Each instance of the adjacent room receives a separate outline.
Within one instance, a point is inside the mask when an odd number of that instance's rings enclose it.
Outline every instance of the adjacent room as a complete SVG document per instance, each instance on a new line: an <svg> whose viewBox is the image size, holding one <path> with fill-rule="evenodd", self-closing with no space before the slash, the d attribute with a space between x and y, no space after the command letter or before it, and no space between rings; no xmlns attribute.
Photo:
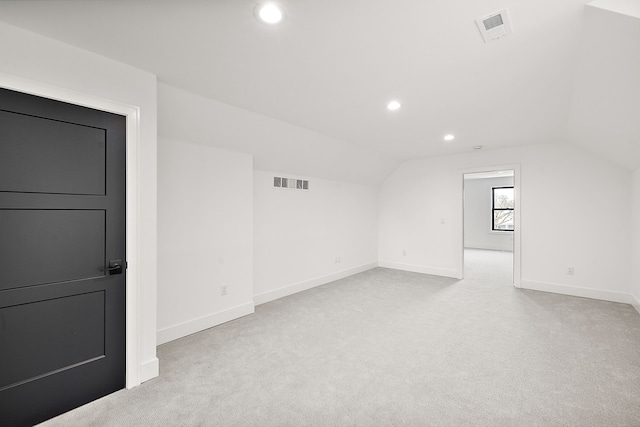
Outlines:
<svg viewBox="0 0 640 427"><path fill-rule="evenodd" d="M640 39L640 0L501 1L339 0L172 0L0 1L0 365L0 425L111 426L171 425L264 426L513 425L565 426L640 425Z"/></svg>
<svg viewBox="0 0 640 427"><path fill-rule="evenodd" d="M464 198L463 230L464 258L464 278L472 278L498 284L509 285L514 285L514 237L516 214L515 205L514 170L497 170L487 172L465 173L463 190Z"/></svg>

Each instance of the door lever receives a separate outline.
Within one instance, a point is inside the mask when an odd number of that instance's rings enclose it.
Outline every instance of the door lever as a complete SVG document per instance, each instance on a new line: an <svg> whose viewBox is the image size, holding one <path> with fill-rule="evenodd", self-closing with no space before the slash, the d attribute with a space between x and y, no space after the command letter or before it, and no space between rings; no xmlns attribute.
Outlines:
<svg viewBox="0 0 640 427"><path fill-rule="evenodd" d="M122 260L120 259L116 259L114 260L110 260L109 263L109 267L104 269L99 270L103 272L108 272L109 275L121 274L123 270L122 264Z"/></svg>

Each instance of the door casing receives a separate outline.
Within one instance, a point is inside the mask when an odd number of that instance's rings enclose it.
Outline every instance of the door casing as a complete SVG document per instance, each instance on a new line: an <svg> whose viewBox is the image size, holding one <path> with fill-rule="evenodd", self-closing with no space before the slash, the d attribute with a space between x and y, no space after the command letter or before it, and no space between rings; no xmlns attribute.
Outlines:
<svg viewBox="0 0 640 427"><path fill-rule="evenodd" d="M18 77L0 73L0 87L104 111L126 116L127 123L126 133L126 247L128 267L126 271L126 385L128 389L141 384L141 355L138 349L140 340L142 323L139 319L141 313L139 253L140 241L138 213L139 209L139 175L138 162L140 143L140 108L110 100Z"/></svg>

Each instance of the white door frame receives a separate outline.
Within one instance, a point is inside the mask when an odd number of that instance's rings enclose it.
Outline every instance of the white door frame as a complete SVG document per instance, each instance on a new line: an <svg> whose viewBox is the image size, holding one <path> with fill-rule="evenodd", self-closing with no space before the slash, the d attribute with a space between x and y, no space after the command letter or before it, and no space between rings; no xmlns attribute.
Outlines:
<svg viewBox="0 0 640 427"><path fill-rule="evenodd" d="M461 231L460 235L458 263L457 272L458 270L458 278L464 278L464 175L466 174L507 170L514 170L514 185L515 207L514 205L515 227L513 234L513 283L514 287L521 288L521 230L522 226L521 217L521 177L520 164L506 164L504 165L499 165L469 168L460 170L460 198L462 205Z"/></svg>
<svg viewBox="0 0 640 427"><path fill-rule="evenodd" d="M140 384L140 368L141 364L139 346L142 322L138 319L141 310L139 293L140 285L138 262L140 258L139 249L138 206L138 184L139 180L138 157L140 142L140 107L129 105L51 85L25 79L0 72L0 87L113 113L126 116L126 217L126 246L128 267L126 271L126 387L131 388Z"/></svg>

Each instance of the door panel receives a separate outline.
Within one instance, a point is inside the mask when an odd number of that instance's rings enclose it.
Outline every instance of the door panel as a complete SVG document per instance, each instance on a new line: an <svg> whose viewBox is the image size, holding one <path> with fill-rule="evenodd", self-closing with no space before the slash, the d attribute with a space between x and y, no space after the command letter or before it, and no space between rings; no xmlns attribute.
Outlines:
<svg viewBox="0 0 640 427"><path fill-rule="evenodd" d="M14 261L3 266L0 290L56 282L95 277L105 275L100 270L104 267L105 253L105 210L33 210L0 210L0 235L4 241L0 246L0 259L10 259ZM37 241L37 245L32 244Z"/></svg>
<svg viewBox="0 0 640 427"><path fill-rule="evenodd" d="M121 116L0 88L0 426L19 426L37 423L125 387L125 274L109 274L105 270L113 259L125 260L126 119Z"/></svg>
<svg viewBox="0 0 640 427"><path fill-rule="evenodd" d="M0 389L7 388L21 381L29 381L39 376L69 368L80 363L105 356L104 325L105 327L104 311L105 295L104 291L94 292L15 306L0 309L0 317L7 332L0 336L0 348L9 348L13 350L0 352L0 365L16 367L13 370L0 370Z"/></svg>
<svg viewBox="0 0 640 427"><path fill-rule="evenodd" d="M66 194L104 195L105 191L106 131L102 129L5 111L0 111L0 138L3 142L0 146L0 191L31 192ZM25 168L25 163L31 167Z"/></svg>

